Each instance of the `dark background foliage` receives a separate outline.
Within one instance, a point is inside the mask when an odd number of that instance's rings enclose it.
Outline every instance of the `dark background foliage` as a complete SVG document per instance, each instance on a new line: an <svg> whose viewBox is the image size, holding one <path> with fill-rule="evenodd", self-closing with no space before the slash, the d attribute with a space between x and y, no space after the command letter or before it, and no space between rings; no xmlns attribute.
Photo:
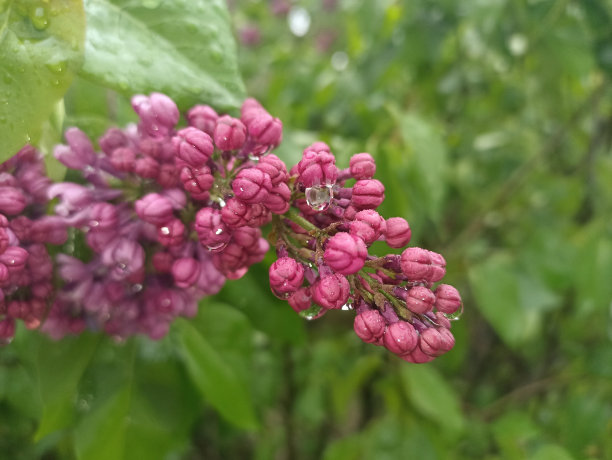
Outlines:
<svg viewBox="0 0 612 460"><path fill-rule="evenodd" d="M379 348L362 344L352 331L352 314L338 311L310 323L269 293L266 263L252 269L243 279L228 283L220 295L203 301L196 320L176 322L167 338L157 343L140 338L121 343L91 334L57 343L22 329L12 344L0 351L0 458L294 459L599 459L612 458L612 151L612 2L608 0L573 0L295 1L283 12L279 1L233 1L229 10L221 0L85 0L86 27L78 0L0 2L0 153L5 160L28 138L48 152L66 126L79 125L95 138L109 126L133 121L128 96L137 92L164 91L176 99L183 110L200 102L234 113L245 95L257 97L286 127L278 155L293 165L306 145L318 139L328 142L343 167L354 152L373 153L387 193L382 215L406 217L413 228L413 243L444 253L448 263L447 281L463 293L465 313L452 327L458 342L453 351L428 365L409 365ZM64 172L50 159L51 174L60 179Z"/></svg>

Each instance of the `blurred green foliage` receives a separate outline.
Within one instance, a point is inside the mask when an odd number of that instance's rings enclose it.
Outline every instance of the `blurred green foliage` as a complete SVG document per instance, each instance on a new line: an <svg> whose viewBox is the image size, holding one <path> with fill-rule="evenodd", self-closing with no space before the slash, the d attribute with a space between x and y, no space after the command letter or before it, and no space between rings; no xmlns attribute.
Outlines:
<svg viewBox="0 0 612 460"><path fill-rule="evenodd" d="M228 283L220 295L203 301L197 319L175 323L168 338L158 343L136 338L120 345L94 335L52 344L47 339L22 331L12 345L0 351L0 455L7 458L288 459L612 459L612 16L611 0L447 0L417 1L315 0L292 2L290 14L274 12L275 1L233 1L229 16L222 1L85 1L86 12L98 7L122 20L91 16L92 38L109 44L114 33L132 41L112 53L86 44L85 65L65 97L66 125L78 124L95 137L110 125L132 120L126 94L161 89L178 98L182 109L201 102L232 110L244 94L235 69L240 68L247 91L284 122L285 134L279 153L288 163L296 162L306 144L319 139L329 142L342 168L354 152L372 152L387 193L382 214L407 218L413 229L413 243L444 253L448 263L447 282L456 285L464 297L465 313L452 327L458 341L454 351L427 365L409 365L379 348L363 345L352 332L352 314L334 311L316 322L304 322L268 291L266 265L254 267L244 279ZM201 87L179 76L201 70ZM236 58L231 32L244 41ZM146 72L159 63L173 71ZM128 64L134 51L146 54ZM110 66L126 66L115 74ZM142 42L156 48L143 51Z"/></svg>

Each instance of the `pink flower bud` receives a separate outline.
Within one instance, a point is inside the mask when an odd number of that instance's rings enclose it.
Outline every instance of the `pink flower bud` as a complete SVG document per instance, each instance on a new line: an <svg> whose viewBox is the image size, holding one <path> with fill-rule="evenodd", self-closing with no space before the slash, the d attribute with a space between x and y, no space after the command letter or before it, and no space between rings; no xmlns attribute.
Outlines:
<svg viewBox="0 0 612 460"><path fill-rule="evenodd" d="M221 250L228 244L231 238L231 233L222 220L220 211L210 207L206 207L199 210L195 217L195 227L200 243L206 248L212 251Z"/></svg>
<svg viewBox="0 0 612 460"><path fill-rule="evenodd" d="M231 198L226 202L226 206L222 208L221 213L223 222L230 228L235 228L245 226L247 226L251 217L251 206L246 204L237 198Z"/></svg>
<svg viewBox="0 0 612 460"><path fill-rule="evenodd" d="M444 353L441 348L442 343L443 339L439 331L432 327L424 330L420 333L418 346L424 353L430 356L439 356Z"/></svg>
<svg viewBox="0 0 612 460"><path fill-rule="evenodd" d="M269 276L271 289L274 294L281 298L287 298L298 289L302 285L304 277L304 271L303 266L294 259L289 257L282 257L274 262L269 269Z"/></svg>
<svg viewBox="0 0 612 460"><path fill-rule="evenodd" d="M272 187L270 176L256 168L248 168L240 171L232 183L232 189L236 197L247 204L254 204L263 202L267 198L269 191Z"/></svg>
<svg viewBox="0 0 612 460"><path fill-rule="evenodd" d="M420 364L430 362L434 360L435 358L424 353L422 351L418 346L412 352L404 355L401 355L400 358L408 362L416 364Z"/></svg>
<svg viewBox="0 0 612 460"><path fill-rule="evenodd" d="M256 99L252 98L247 98L243 103L241 110L241 119L245 125L248 125L257 115L260 111L266 111L263 107Z"/></svg>
<svg viewBox="0 0 612 460"><path fill-rule="evenodd" d="M36 243L47 243L55 245L60 245L66 242L67 238L68 238L67 227L63 218L56 216L43 216L32 223L29 236L32 241Z"/></svg>
<svg viewBox="0 0 612 460"><path fill-rule="evenodd" d="M137 214L141 219L154 225L159 226L164 224L173 218L172 202L167 198L157 193L150 193L134 203L134 208Z"/></svg>
<svg viewBox="0 0 612 460"><path fill-rule="evenodd" d="M219 117L216 111L208 105L196 105L188 111L187 118L189 125L198 129L212 136L216 125L217 120Z"/></svg>
<svg viewBox="0 0 612 460"><path fill-rule="evenodd" d="M324 258L326 264L336 272L346 275L352 274L358 272L364 265L365 260L367 256L367 248L363 240L348 233L340 232L330 238L327 242L325 247Z"/></svg>
<svg viewBox="0 0 612 460"><path fill-rule="evenodd" d="M376 171L376 167L375 162L372 156L368 153L359 153L352 156L349 163L351 176L358 180L371 179L374 175Z"/></svg>
<svg viewBox="0 0 612 460"><path fill-rule="evenodd" d="M376 343L383 335L385 331L385 321L381 314L377 310L371 309L373 310L367 310L357 315L354 321L354 331L365 343Z"/></svg>
<svg viewBox="0 0 612 460"><path fill-rule="evenodd" d="M9 246L0 256L0 263L5 265L10 272L15 272L23 269L24 268L28 258L28 251L20 247L16 246Z"/></svg>
<svg viewBox="0 0 612 460"><path fill-rule="evenodd" d="M433 309L433 304L435 300L435 296L431 290L423 286L415 286L408 290L405 300L407 308L414 313L421 314L427 313Z"/></svg>
<svg viewBox="0 0 612 460"><path fill-rule="evenodd" d="M173 263L175 259L170 253L166 252L157 252L153 254L152 261L153 267L157 272L162 273L170 273L172 268Z"/></svg>
<svg viewBox="0 0 612 460"><path fill-rule="evenodd" d="M255 227L261 227L265 225L271 221L272 217L270 211L261 204L256 204L250 205L250 215L248 223L248 226Z"/></svg>
<svg viewBox="0 0 612 460"><path fill-rule="evenodd" d="M383 339L384 346L393 353L399 355L403 355L411 352L417 346L418 336L417 332L410 323L403 321L399 321L389 325L385 331Z"/></svg>
<svg viewBox="0 0 612 460"><path fill-rule="evenodd" d="M351 204L358 209L376 209L384 200L384 192L385 190L383 184L379 181L375 179L366 179L364 180L358 180L354 185L351 200Z"/></svg>
<svg viewBox="0 0 612 460"><path fill-rule="evenodd" d="M9 215L15 215L21 213L25 207L27 202L23 193L17 188L9 186L0 186L0 212Z"/></svg>
<svg viewBox="0 0 612 460"><path fill-rule="evenodd" d="M0 254L1 254L6 250L9 245L9 236L5 228L0 227Z"/></svg>
<svg viewBox="0 0 612 460"><path fill-rule="evenodd" d="M401 248L405 246L410 242L411 236L411 230L407 221L400 217L387 218L386 225L385 239L388 245L393 248Z"/></svg>
<svg viewBox="0 0 612 460"><path fill-rule="evenodd" d="M145 253L143 247L136 242L127 238L117 238L114 242L106 247L102 253L101 261L111 269L111 277L115 280L120 280L125 279L131 275L138 272L143 268L145 259Z"/></svg>
<svg viewBox="0 0 612 460"><path fill-rule="evenodd" d="M208 192L214 183L214 178L211 173L209 168L206 166L202 166L198 168L182 167L180 174L180 179L183 184L184 189L191 194L194 199L204 200L208 198L209 194Z"/></svg>
<svg viewBox="0 0 612 460"><path fill-rule="evenodd" d="M156 160L151 157L143 157L135 160L134 165L134 173L139 176L146 179L155 179L158 177L160 169L160 164Z"/></svg>
<svg viewBox="0 0 612 460"><path fill-rule="evenodd" d="M261 230L258 228L254 228L245 226L234 229L232 236L232 242L233 242L249 250L257 246L259 238L261 237Z"/></svg>
<svg viewBox="0 0 612 460"><path fill-rule="evenodd" d="M0 284L4 283L5 282L9 279L10 274L8 269L6 265L0 262ZM2 290L0 287L0 296L4 295ZM1 306L1 301L2 299L0 297L0 308Z"/></svg>
<svg viewBox="0 0 612 460"><path fill-rule="evenodd" d="M431 283L438 281L445 275L445 262L441 255L416 247L405 249L401 256L400 263L402 272L412 281Z"/></svg>
<svg viewBox="0 0 612 460"><path fill-rule="evenodd" d="M226 115L218 118L213 137L215 145L221 150L226 150L226 151L239 149L243 146L246 139L246 126L239 120Z"/></svg>
<svg viewBox="0 0 612 460"><path fill-rule="evenodd" d="M355 214L354 219L349 225L349 231L351 235L361 238L368 246L379 238L386 230L386 225L385 221L380 214L373 210L368 209L360 211Z"/></svg>
<svg viewBox="0 0 612 460"><path fill-rule="evenodd" d="M214 152L214 146L211 137L206 133L196 128L188 127L177 132L177 135L172 140L176 156L194 168L198 168L204 166Z"/></svg>
<svg viewBox="0 0 612 460"><path fill-rule="evenodd" d="M247 122L245 122L250 136L258 145L275 146L279 145L282 139L282 122L277 118L272 117L271 115L264 111L259 111Z"/></svg>
<svg viewBox="0 0 612 460"><path fill-rule="evenodd" d="M347 302L350 292L350 286L346 277L338 273L335 273L322 278L312 286L311 291L313 300L318 304L323 307L331 309L340 309Z"/></svg>
<svg viewBox="0 0 612 460"><path fill-rule="evenodd" d="M179 174L176 165L168 163L163 163L160 167L159 173L156 179L157 183L161 185L162 188L172 188L177 186L179 182Z"/></svg>
<svg viewBox="0 0 612 460"><path fill-rule="evenodd" d="M127 147L121 147L114 150L110 156L110 161L113 166L119 171L124 172L132 172L135 166L136 156L135 152L131 149Z"/></svg>
<svg viewBox="0 0 612 460"><path fill-rule="evenodd" d="M338 172L335 163L335 158L333 154L323 151L317 152L313 150L305 150L301 159L297 166L299 176L297 181L307 188L316 185L333 185L336 181Z"/></svg>
<svg viewBox="0 0 612 460"><path fill-rule="evenodd" d="M189 257L176 259L172 266L172 273L176 286L180 288L187 288L193 285L198 279L200 275L200 262L193 258Z"/></svg>
<svg viewBox="0 0 612 460"><path fill-rule="evenodd" d="M285 163L275 155L270 154L261 158L255 168L259 169L270 176L273 186L277 186L279 183L287 181L289 176L286 167Z"/></svg>
<svg viewBox="0 0 612 460"><path fill-rule="evenodd" d="M312 301L312 296L310 291L310 287L301 287L296 291L287 299L289 304L293 309L297 313L298 313L307 309L311 307Z"/></svg>
<svg viewBox="0 0 612 460"><path fill-rule="evenodd" d="M128 141L127 137L124 132L120 129L116 128L110 128L98 139L98 143L103 152L110 156L115 150L121 147L124 147L128 145Z"/></svg>
<svg viewBox="0 0 612 460"><path fill-rule="evenodd" d="M291 191L286 183L282 182L276 186L272 188L263 203L272 213L277 214L283 214L288 211L290 206L289 202L291 197Z"/></svg>
<svg viewBox="0 0 612 460"><path fill-rule="evenodd" d="M173 100L161 93L153 93L148 97L141 95L137 95L131 98L132 106L135 111L141 118L141 123L139 126L150 136L154 138L164 137L168 135L179 120L180 115L177 107Z"/></svg>
<svg viewBox="0 0 612 460"><path fill-rule="evenodd" d="M113 204L103 202L92 205L89 217L90 220L88 224L90 228L94 228L104 230L115 229L118 224L118 214L117 209Z"/></svg>
<svg viewBox="0 0 612 460"><path fill-rule="evenodd" d="M54 157L71 169L81 170L88 166L94 166L97 156L90 140L85 133L76 127L73 127L66 130L64 135L70 147L62 146L57 146L54 150Z"/></svg>
<svg viewBox="0 0 612 460"><path fill-rule="evenodd" d="M158 227L157 238L159 243L165 246L177 246L182 244L185 240L185 227L182 221L176 218L173 218L161 226Z"/></svg>
<svg viewBox="0 0 612 460"><path fill-rule="evenodd" d="M446 284L440 284L435 291L435 306L437 310L443 313L450 314L455 313L461 305L461 297L457 289L450 285Z"/></svg>

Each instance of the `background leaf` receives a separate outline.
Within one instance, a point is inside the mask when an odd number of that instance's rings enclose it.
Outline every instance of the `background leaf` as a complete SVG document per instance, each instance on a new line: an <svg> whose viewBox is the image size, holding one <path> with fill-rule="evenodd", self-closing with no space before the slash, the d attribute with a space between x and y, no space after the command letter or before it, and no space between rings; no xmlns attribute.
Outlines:
<svg viewBox="0 0 612 460"><path fill-rule="evenodd" d="M51 114L55 105L67 90L75 73L81 65L85 32L85 17L81 0L26 0L22 1L6 0L0 3L0 163L12 156L27 142L37 143L41 135L43 124Z"/></svg>

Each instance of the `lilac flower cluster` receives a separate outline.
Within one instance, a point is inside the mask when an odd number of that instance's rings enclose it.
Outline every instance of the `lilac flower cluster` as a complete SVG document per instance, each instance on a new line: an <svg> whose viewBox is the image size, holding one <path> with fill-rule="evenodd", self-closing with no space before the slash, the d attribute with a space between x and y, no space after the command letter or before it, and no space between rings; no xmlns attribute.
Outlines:
<svg viewBox="0 0 612 460"><path fill-rule="evenodd" d="M390 248L404 248L411 240L410 224L400 217L385 219L375 210L384 201L384 184L373 178L377 168L370 153L354 154L347 169L338 169L328 144L318 141L305 149L301 160L289 171L282 160L269 152L282 141L282 124L252 98L243 103L239 118L218 114L210 106L196 105L185 114L187 126L179 128L180 114L174 102L164 94L136 95L131 102L140 122L122 129L110 128L98 141L98 149L81 130L72 127L65 132L66 145L55 146L54 157L71 170L69 177L81 176L76 182L53 183L46 177L42 158L33 147L27 146L0 167L0 342L11 340L17 318L57 339L86 330L101 331L119 339L142 333L154 339L163 337L176 316L193 317L201 297L219 292L226 279L239 279L268 252L269 244L262 236L261 226L273 224L269 240L275 244L278 258L269 269L271 288L275 295L288 301L294 310L312 320L332 309L355 310L354 330L363 341L383 346L409 362L426 362L453 348L454 342L449 323L462 304L456 288L439 282L445 274L445 260L440 254L414 247L378 258L368 252L375 241L385 241ZM45 215L52 206L54 215Z"/></svg>
<svg viewBox="0 0 612 460"><path fill-rule="evenodd" d="M373 157L367 153L353 154L348 168L340 170L335 166L335 158L326 144L319 142L305 148L301 160L291 171L293 209L281 219L275 219L277 259L269 269L271 289L278 297L287 299L293 309L310 319L318 318L331 309L356 310L354 330L363 341L383 346L406 361L417 363L428 362L455 346L450 321L461 306L461 299L456 289L446 284L434 285L444 277L446 262L440 254L416 247L406 248L401 255L390 254L380 257L368 254L368 248L376 241L385 241L390 248L404 248L411 240L411 230L407 221L398 217L384 219L375 209L384 201L384 185L373 177L376 169Z"/></svg>
<svg viewBox="0 0 612 460"><path fill-rule="evenodd" d="M52 292L53 264L45 244L62 244L67 238L66 228L61 219L46 215L47 191L50 185L40 154L32 146L26 146L8 161L0 165L0 343L8 343L14 335L17 318L22 320L29 329L39 328L46 311L46 300Z"/></svg>

